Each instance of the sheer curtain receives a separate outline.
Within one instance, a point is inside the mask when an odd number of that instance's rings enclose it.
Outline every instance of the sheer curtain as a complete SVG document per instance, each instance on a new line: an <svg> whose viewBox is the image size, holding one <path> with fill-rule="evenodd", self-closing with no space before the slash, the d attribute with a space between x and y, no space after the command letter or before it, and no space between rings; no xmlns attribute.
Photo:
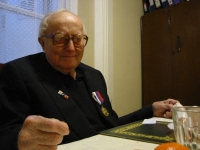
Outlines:
<svg viewBox="0 0 200 150"><path fill-rule="evenodd" d="M73 11L74 13L78 13L76 11L77 5L76 0L21 0L0 0L0 63L5 63L14 59L30 54L41 52L42 50L37 40L38 36L38 32L39 24L44 15L49 12L63 8Z"/></svg>

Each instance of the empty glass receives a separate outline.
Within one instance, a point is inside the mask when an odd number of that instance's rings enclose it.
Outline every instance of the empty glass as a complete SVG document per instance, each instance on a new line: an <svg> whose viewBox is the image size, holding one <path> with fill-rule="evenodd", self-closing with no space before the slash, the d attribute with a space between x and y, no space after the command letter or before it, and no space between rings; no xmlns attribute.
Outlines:
<svg viewBox="0 0 200 150"><path fill-rule="evenodd" d="M176 142L186 146L192 150L200 150L200 107L184 106L182 107L173 107L172 110L172 114L174 125L174 133L176 141Z"/></svg>

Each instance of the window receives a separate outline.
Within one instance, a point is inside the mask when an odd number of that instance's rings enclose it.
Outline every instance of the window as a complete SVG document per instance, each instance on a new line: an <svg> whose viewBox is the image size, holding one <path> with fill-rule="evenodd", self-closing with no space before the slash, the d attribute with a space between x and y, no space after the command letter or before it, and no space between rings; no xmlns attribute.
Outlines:
<svg viewBox="0 0 200 150"><path fill-rule="evenodd" d="M76 9L76 0L21 0L0 0L0 63L5 63L14 59L27 55L37 53L42 51L37 39L38 39L38 31L40 22L44 15L49 12L63 8L65 8L77 14ZM73 6L74 11L71 10Z"/></svg>

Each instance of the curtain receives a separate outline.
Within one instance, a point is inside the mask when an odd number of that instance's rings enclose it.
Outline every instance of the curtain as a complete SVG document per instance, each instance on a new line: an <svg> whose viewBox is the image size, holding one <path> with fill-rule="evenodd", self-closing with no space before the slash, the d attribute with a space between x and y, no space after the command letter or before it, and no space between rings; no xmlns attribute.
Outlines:
<svg viewBox="0 0 200 150"><path fill-rule="evenodd" d="M38 34L39 26L40 22L44 15L48 13L49 12L63 8L65 8L71 10L70 5L70 1L68 0L0 0L0 63L5 63L14 59L25 56L26 55L37 53L42 51L42 50L38 42Z"/></svg>

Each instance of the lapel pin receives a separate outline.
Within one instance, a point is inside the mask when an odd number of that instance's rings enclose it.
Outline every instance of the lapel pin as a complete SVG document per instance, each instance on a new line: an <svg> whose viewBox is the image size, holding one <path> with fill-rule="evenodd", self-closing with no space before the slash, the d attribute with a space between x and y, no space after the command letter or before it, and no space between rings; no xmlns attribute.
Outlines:
<svg viewBox="0 0 200 150"><path fill-rule="evenodd" d="M66 99L70 98L69 97L69 96L60 90L59 89L58 94L62 96Z"/></svg>

